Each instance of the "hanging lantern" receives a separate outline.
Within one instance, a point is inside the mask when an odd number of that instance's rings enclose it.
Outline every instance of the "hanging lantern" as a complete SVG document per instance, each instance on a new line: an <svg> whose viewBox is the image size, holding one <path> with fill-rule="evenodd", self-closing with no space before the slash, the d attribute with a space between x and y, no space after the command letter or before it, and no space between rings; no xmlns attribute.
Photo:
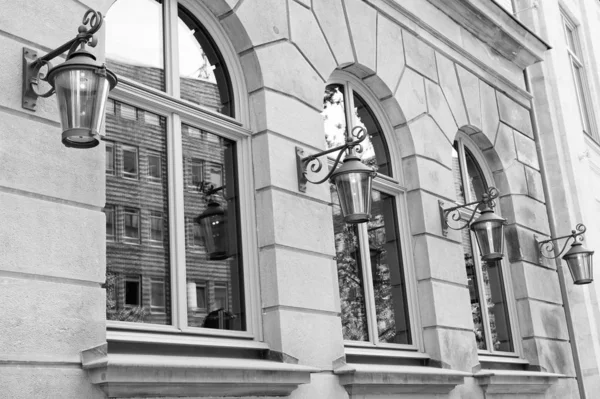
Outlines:
<svg viewBox="0 0 600 399"><path fill-rule="evenodd" d="M213 200L210 200L205 211L201 215L197 217L196 221L200 224L208 254L209 260L223 260L229 258L228 251L227 219L225 212L219 203Z"/></svg>
<svg viewBox="0 0 600 399"><path fill-rule="evenodd" d="M495 214L485 202L482 211L478 219L471 224L470 228L474 233L479 247L482 260L489 261L500 260L503 256L504 234L504 227L506 220Z"/></svg>
<svg viewBox="0 0 600 399"><path fill-rule="evenodd" d="M84 50L78 50L68 56L67 61L51 69L48 73L47 80L56 92L62 128L62 141L65 146L77 148L91 148L98 145L109 91L113 89L117 83L117 77L103 65L98 63L92 54Z"/></svg>
<svg viewBox="0 0 600 399"><path fill-rule="evenodd" d="M371 204L371 192L372 180L375 174L374 170L361 162L357 155L351 154L346 157L342 166L335 170L331 176L331 180L335 185L337 189L341 210L345 222L352 224L367 222L370 218Z"/></svg>
<svg viewBox="0 0 600 399"><path fill-rule="evenodd" d="M567 263L575 284L579 285L591 283L593 280L593 257L594 251L586 250L580 241L575 240L568 252L562 257Z"/></svg>

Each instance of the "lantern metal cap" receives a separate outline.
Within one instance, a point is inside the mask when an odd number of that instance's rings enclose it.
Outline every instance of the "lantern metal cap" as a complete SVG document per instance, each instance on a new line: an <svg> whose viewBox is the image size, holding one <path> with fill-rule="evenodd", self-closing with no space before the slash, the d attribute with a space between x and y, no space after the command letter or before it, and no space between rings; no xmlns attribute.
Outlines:
<svg viewBox="0 0 600 399"><path fill-rule="evenodd" d="M53 68L48 72L47 79L50 84L54 87L54 79L58 73L65 70L78 69L85 69L93 71L96 73L106 76L111 90L117 85L118 81L117 76L104 65L96 61L96 57L91 53L83 49L74 52L68 56L65 62Z"/></svg>
<svg viewBox="0 0 600 399"><path fill-rule="evenodd" d="M483 209L481 209L481 214L475 221L471 223L470 228L472 231L476 230L477 226L490 222L497 222L506 225L507 221L503 218L494 213L491 207L489 207L487 203L484 203Z"/></svg>
<svg viewBox="0 0 600 399"><path fill-rule="evenodd" d="M579 255L593 255L594 251L589 250L584 247L580 241L576 241L570 246L572 247L568 250L562 258L566 261L571 258L577 257Z"/></svg>
<svg viewBox="0 0 600 399"><path fill-rule="evenodd" d="M330 178L332 181L337 176L342 174L353 173L372 173L374 176L376 173L374 169L364 164L356 154L347 155L342 164L339 168L337 168Z"/></svg>
<svg viewBox="0 0 600 399"><path fill-rule="evenodd" d="M207 205L207 207L204 212L197 217L196 220L200 224L201 220L212 216L224 215L226 213L225 212L219 203L213 200L210 200Z"/></svg>

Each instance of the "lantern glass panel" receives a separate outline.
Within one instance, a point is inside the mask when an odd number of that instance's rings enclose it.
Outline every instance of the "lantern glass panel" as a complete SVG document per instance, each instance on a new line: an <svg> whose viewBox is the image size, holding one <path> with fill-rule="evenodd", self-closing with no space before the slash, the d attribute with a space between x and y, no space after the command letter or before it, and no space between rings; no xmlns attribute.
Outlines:
<svg viewBox="0 0 600 399"><path fill-rule="evenodd" d="M592 278L592 272L593 268L592 255L589 253L579 253L568 257L563 257L567 262L570 271L575 284L583 284L591 282Z"/></svg>
<svg viewBox="0 0 600 399"><path fill-rule="evenodd" d="M224 213L216 213L210 216L202 218L200 222L206 248L211 260L221 260L227 258L228 239L226 218ZM209 205L209 208L214 206L215 208L220 206L216 204L214 205Z"/></svg>
<svg viewBox="0 0 600 399"><path fill-rule="evenodd" d="M368 221L371 207L371 191L372 179L369 173L350 172L337 175L334 179L338 194L341 208L346 223L359 223Z"/></svg>
<svg viewBox="0 0 600 399"><path fill-rule="evenodd" d="M484 260L498 260L502 258L503 238L504 238L503 225L502 221L487 221L483 223L472 223L471 228L475 234L475 235L481 255Z"/></svg>
<svg viewBox="0 0 600 399"><path fill-rule="evenodd" d="M99 134L102 124L109 91L109 83L107 78L96 73L89 69L67 69L56 73L54 81L63 132L70 131L74 134L67 139L75 144L81 144L96 140L93 136Z"/></svg>

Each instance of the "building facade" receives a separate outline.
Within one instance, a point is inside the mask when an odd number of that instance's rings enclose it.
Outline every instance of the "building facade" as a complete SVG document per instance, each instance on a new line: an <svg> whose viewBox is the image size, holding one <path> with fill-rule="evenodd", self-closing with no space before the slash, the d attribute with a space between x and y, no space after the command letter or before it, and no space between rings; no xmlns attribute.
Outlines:
<svg viewBox="0 0 600 399"><path fill-rule="evenodd" d="M39 0L16 6L8 1L0 21L0 39L6 55L0 65L3 92L0 96L1 246L0 398L202 397L395 398L593 398L599 383L598 307L596 286L574 286L565 266L539 257L537 241L563 234L581 220L590 225L597 211L594 188L598 135L593 111L598 107L593 24L600 10L593 1L561 2L466 0L116 0ZM23 110L20 95L23 46L45 54L71 38L88 7L106 16L95 53L120 77L106 108L104 140L92 150L68 149L61 144L58 108L54 97L39 100L36 111ZM361 131L368 135L356 155L378 171L373 181L371 219L365 224L344 224L337 189L328 183L300 185L296 158L334 148ZM439 210L477 201L494 186L499 192L494 211L507 220L503 259L483 260L469 229L453 230L478 212L472 206L444 224ZM339 153L333 152L308 168L309 180L323 179ZM588 242L600 235L591 225Z"/></svg>

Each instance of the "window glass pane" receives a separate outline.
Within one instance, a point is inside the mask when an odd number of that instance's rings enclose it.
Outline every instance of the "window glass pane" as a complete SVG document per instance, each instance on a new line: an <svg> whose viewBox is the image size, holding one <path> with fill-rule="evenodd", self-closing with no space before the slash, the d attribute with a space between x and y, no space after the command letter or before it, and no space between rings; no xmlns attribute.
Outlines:
<svg viewBox="0 0 600 399"><path fill-rule="evenodd" d="M462 180L460 162L458 150L458 142L455 142L452 151L452 168L455 190L456 197L457 199L457 203L462 204L466 204L464 190Z"/></svg>
<svg viewBox="0 0 600 399"><path fill-rule="evenodd" d="M206 310L207 306L207 293L206 286L204 285L196 285L196 306L198 309L202 309Z"/></svg>
<svg viewBox="0 0 600 399"><path fill-rule="evenodd" d="M583 128L585 133L589 135L591 132L588 109L586 100L584 95L583 74L583 69L578 66L573 62L572 65L575 81L575 85L580 109L580 113L582 121Z"/></svg>
<svg viewBox="0 0 600 399"><path fill-rule="evenodd" d="M342 326L344 340L369 341L369 335L363 275L359 245L358 227L354 224L347 224L343 221L337 193L334 185L330 185L332 192L334 230L338 278L340 294Z"/></svg>
<svg viewBox="0 0 600 399"><path fill-rule="evenodd" d="M389 166L389 157L387 151L387 145L383 136L382 131L372 112L358 94L354 93L354 99L353 126L362 126L368 133L368 138L361 143L363 150L361 157L362 161L366 164L377 168L377 172L388 176L392 176Z"/></svg>
<svg viewBox="0 0 600 399"><path fill-rule="evenodd" d="M227 286L215 285L214 292L215 290L215 308L217 309L221 309L228 310L228 303Z"/></svg>
<svg viewBox="0 0 600 399"><path fill-rule="evenodd" d="M209 172L208 181L215 187L220 187L222 184L222 169L221 165L215 164L213 163L208 165L208 174Z"/></svg>
<svg viewBox="0 0 600 399"><path fill-rule="evenodd" d="M105 206L104 211L106 219L106 234L107 240L114 240L115 238L115 222L114 224L115 216L114 207L113 207L109 205Z"/></svg>
<svg viewBox="0 0 600 399"><path fill-rule="evenodd" d="M123 159L123 177L134 179L138 179L138 152L137 148L133 147L128 147L124 146L122 147Z"/></svg>
<svg viewBox="0 0 600 399"><path fill-rule="evenodd" d="M165 286L164 281L160 280L151 280L151 308L155 311L164 311L166 301L165 300Z"/></svg>
<svg viewBox="0 0 600 399"><path fill-rule="evenodd" d="M124 298L125 305L130 306L139 306L141 302L141 282L139 276L127 276L125 279L125 284L124 289L125 293Z"/></svg>
<svg viewBox="0 0 600 399"><path fill-rule="evenodd" d="M163 35L163 19L162 2L154 0L124 0L115 2L106 14L106 59L107 67L117 74L139 82L156 89L164 91L165 87Z"/></svg>
<svg viewBox="0 0 600 399"><path fill-rule="evenodd" d="M160 180L162 172L162 168L160 155L150 154L148 156L148 177L153 180Z"/></svg>
<svg viewBox="0 0 600 399"><path fill-rule="evenodd" d="M115 174L114 165L114 147L113 143L105 142L106 148L106 174L113 175Z"/></svg>
<svg viewBox="0 0 600 399"><path fill-rule="evenodd" d="M468 191L467 201L470 202L480 200L485 192L487 191L487 185L483 173L480 168L471 152L465 147L464 147L468 181L467 183Z"/></svg>
<svg viewBox="0 0 600 399"><path fill-rule="evenodd" d="M165 160L160 167L166 167L166 119L161 116L158 125L147 125L142 117L134 120L124 119L114 115L106 115L106 129L107 139L114 143L116 155L116 168L123 171L123 175L106 180L106 201L119 210L115 231L118 240L107 242L106 258L107 264L107 320L160 324L171 324L171 318L168 213L168 180L164 169L155 180L126 178L126 173L137 178L138 172L138 158L141 153L145 160L147 154L155 155ZM139 281L141 294L138 304L126 308L124 276L140 276ZM152 280L165 282L163 286L165 302L164 311L151 313L152 301L157 299L151 284ZM139 114L146 114L145 110L131 106ZM108 296L113 295L114 301Z"/></svg>
<svg viewBox="0 0 600 399"><path fill-rule="evenodd" d="M223 165L222 188L208 198L205 194L196 189L185 190L184 202L186 219L198 224L197 218L203 214L203 225L192 227L192 239L186 241L186 264L187 282L204 281L209 288L219 284L228 292L218 304L215 295L220 294L219 289L210 289L211 297L207 304L208 314L195 312L196 305L188 300L188 324L193 327L215 328L234 330L245 330L245 315L243 293L242 259L238 244L238 204L236 171L235 143L226 139L215 140L212 133L202 132L202 135L188 134L194 130L182 127L183 157L189 160L202 160L204 165ZM191 180L207 180L199 167ZM218 313L221 307L227 310Z"/></svg>
<svg viewBox="0 0 600 399"><path fill-rule="evenodd" d="M396 223L397 218L394 197L374 190L373 192L372 217L368 224L369 251L374 291L379 341L387 343L410 344L411 340L409 324L406 291L400 247L400 243Z"/></svg>
<svg viewBox="0 0 600 399"><path fill-rule="evenodd" d="M203 166L203 162L201 160L197 159L192 159L191 162L191 184L194 186L198 187L204 180Z"/></svg>
<svg viewBox="0 0 600 399"><path fill-rule="evenodd" d="M483 281L490 326L493 349L497 351L512 352L514 349L510 329L510 324L507 309L506 299L504 290L503 277L500 262L496 261L482 262Z"/></svg>
<svg viewBox="0 0 600 399"><path fill-rule="evenodd" d="M332 84L327 86L324 95L322 116L324 121L324 127L326 144L328 149L341 145L345 143L345 134L347 125L345 109L344 86L339 84Z"/></svg>
<svg viewBox="0 0 600 399"><path fill-rule="evenodd" d="M187 10L179 6L178 36L179 44L179 67L181 94L181 98L206 107L229 116L234 116L231 91L228 73L222 58L212 40Z"/></svg>
<svg viewBox="0 0 600 399"><path fill-rule="evenodd" d="M484 324L486 321L484 320L481 306L482 304L479 292L477 270L479 266L479 262L474 258L470 235L468 228L461 231L463 251L470 297L471 309L474 325L474 332L478 349L483 350L487 349L485 329Z"/></svg>

